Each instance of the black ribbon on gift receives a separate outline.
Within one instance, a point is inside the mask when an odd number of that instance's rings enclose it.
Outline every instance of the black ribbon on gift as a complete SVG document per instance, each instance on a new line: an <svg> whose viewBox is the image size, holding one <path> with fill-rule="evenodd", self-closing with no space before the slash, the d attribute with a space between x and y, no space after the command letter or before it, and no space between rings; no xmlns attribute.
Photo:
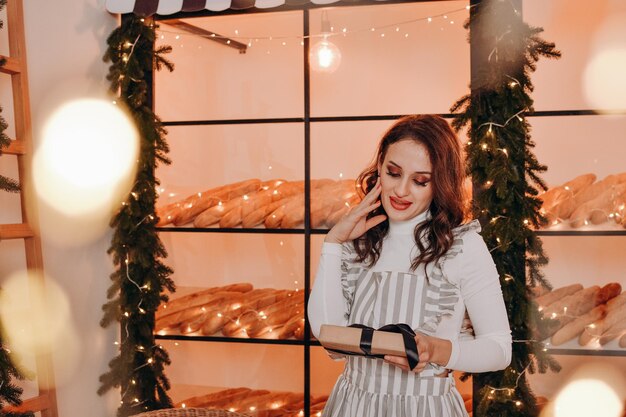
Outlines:
<svg viewBox="0 0 626 417"><path fill-rule="evenodd" d="M402 334L404 346L409 367L412 371L416 367L419 361L419 355L415 339L415 333L409 325L402 323L397 324L391 324L383 326L376 330ZM361 328L360 348L363 356L375 358L384 358L383 354L372 354L371 350L372 346L372 340L375 329L371 327L359 324L353 324L347 327ZM333 352L348 355L357 355L360 353L333 349L327 349Z"/></svg>

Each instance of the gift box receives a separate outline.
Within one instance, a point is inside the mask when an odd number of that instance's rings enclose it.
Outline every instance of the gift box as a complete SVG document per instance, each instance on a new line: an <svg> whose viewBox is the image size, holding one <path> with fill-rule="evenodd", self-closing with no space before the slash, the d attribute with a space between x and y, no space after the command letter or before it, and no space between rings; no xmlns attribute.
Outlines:
<svg viewBox="0 0 626 417"><path fill-rule="evenodd" d="M318 339L324 348L337 352L369 356L381 357L385 355L407 356L404 339L401 333L373 329L365 327L349 327L330 325L322 325Z"/></svg>

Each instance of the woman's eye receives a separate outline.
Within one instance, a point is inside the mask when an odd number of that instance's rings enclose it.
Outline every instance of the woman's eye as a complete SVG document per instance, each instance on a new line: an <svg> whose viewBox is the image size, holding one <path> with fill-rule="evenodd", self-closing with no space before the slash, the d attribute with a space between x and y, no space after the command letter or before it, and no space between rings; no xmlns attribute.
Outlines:
<svg viewBox="0 0 626 417"><path fill-rule="evenodd" d="M414 183L419 186L426 187L429 182L428 180L424 181L414 180Z"/></svg>
<svg viewBox="0 0 626 417"><path fill-rule="evenodd" d="M391 176L392 177L399 177L400 175L401 174L390 172L392 171L387 171L387 175Z"/></svg>

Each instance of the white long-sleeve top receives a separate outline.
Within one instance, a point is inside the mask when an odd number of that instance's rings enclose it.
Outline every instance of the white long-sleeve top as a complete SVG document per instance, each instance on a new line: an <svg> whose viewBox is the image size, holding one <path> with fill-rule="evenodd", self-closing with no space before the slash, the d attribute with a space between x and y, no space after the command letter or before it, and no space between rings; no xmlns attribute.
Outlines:
<svg viewBox="0 0 626 417"><path fill-rule="evenodd" d="M497 271L485 243L479 233L480 227L476 221L455 230L455 242L439 265L422 267L410 272L411 261L417 253L413 232L416 225L425 219L428 213L424 213L407 222L390 222L390 230L383 243L381 255L376 264L369 268L361 264L352 264L345 256L354 252L351 241L341 245L324 242L318 268L308 305L308 315L313 334L317 337L322 324L347 325L359 322L359 318L376 328L386 324L392 324L394 318L408 323L413 329L440 338L450 340L452 345L451 356L444 368L469 372L485 372L503 369L511 362L511 334ZM453 303L441 308L442 314L428 327L418 315L419 305L434 287L413 285L394 283L396 290L389 291L389 284L381 281L386 279L399 280L417 276L418 281L426 279L426 270L431 280L438 270L446 288L452 288L457 297L449 297L450 292L439 298ZM360 315L353 307L356 297L361 301L366 297L371 297L370 303L386 304L377 308L386 311L383 315ZM472 322L474 336L464 330L464 319L467 314ZM346 268L358 272L358 276L346 273ZM384 287L379 294L371 294Z"/></svg>

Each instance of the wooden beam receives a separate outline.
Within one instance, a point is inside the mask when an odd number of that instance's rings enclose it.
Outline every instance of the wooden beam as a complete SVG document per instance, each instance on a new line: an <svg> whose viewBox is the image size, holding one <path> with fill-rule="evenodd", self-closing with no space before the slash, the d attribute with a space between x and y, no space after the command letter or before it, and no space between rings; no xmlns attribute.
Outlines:
<svg viewBox="0 0 626 417"><path fill-rule="evenodd" d="M35 413L50 408L50 403L49 399L47 395L42 395L40 396L24 400L21 405L16 407L12 406L3 407L2 412L5 413L21 413L25 412L30 411Z"/></svg>
<svg viewBox="0 0 626 417"><path fill-rule="evenodd" d="M24 149L24 145L22 141L18 140L12 140L10 145L6 148L1 150L0 153L4 154L17 155L22 155L25 153Z"/></svg>
<svg viewBox="0 0 626 417"><path fill-rule="evenodd" d="M6 61L4 66L0 67L0 73L13 74L17 74L21 72L21 66L20 61L16 59L11 57L0 55L0 59L5 59Z"/></svg>
<svg viewBox="0 0 626 417"><path fill-rule="evenodd" d="M0 224L0 240L17 239L26 238L30 238L34 236L33 230L31 228L28 224Z"/></svg>

